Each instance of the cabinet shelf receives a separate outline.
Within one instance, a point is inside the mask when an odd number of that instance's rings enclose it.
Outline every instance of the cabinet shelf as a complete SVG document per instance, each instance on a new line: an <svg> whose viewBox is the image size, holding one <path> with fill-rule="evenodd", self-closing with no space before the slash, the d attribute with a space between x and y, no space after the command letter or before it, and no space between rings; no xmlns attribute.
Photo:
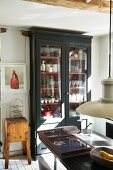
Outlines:
<svg viewBox="0 0 113 170"><path fill-rule="evenodd" d="M41 72L41 75L58 75L59 74L60 76L60 72Z"/></svg>
<svg viewBox="0 0 113 170"><path fill-rule="evenodd" d="M44 75L54 75L59 74L60 76L60 72L42 72L41 70L41 74ZM86 75L86 73L80 72L82 73L78 72L70 72L69 75L77 74L78 75L79 74Z"/></svg>
<svg viewBox="0 0 113 170"><path fill-rule="evenodd" d="M47 59L52 60L50 59L55 60L60 60L60 56L57 57L53 56L41 56L41 59L45 60L49 60Z"/></svg>
<svg viewBox="0 0 113 170"><path fill-rule="evenodd" d="M84 101L82 101L78 102L80 101L76 101L74 102L69 102L70 106L72 104L76 105L77 104L81 105L82 104L86 102Z"/></svg>
<svg viewBox="0 0 113 170"><path fill-rule="evenodd" d="M47 88L43 87L40 89L46 91L47 90L51 90L53 88ZM54 88L54 90L59 90L59 88Z"/></svg>
<svg viewBox="0 0 113 170"><path fill-rule="evenodd" d="M60 105L62 103L58 102L53 102L55 103L41 103L42 106L55 105Z"/></svg>
<svg viewBox="0 0 113 170"><path fill-rule="evenodd" d="M85 89L85 87L70 87L70 90L74 90Z"/></svg>
<svg viewBox="0 0 113 170"><path fill-rule="evenodd" d="M86 75L86 73L80 72L70 72L69 75Z"/></svg>
<svg viewBox="0 0 113 170"><path fill-rule="evenodd" d="M71 61L77 61L84 62L85 60L86 59L74 58L70 58Z"/></svg>
<svg viewBox="0 0 113 170"><path fill-rule="evenodd" d="M42 116L41 118L42 120L46 120L54 117L52 116Z"/></svg>

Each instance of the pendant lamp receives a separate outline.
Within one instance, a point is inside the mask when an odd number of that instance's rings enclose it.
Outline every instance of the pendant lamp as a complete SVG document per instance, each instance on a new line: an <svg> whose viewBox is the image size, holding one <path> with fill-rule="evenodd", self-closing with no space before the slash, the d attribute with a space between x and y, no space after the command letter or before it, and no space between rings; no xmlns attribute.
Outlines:
<svg viewBox="0 0 113 170"><path fill-rule="evenodd" d="M105 118L109 118L113 119L113 78L111 78L111 20L112 4L112 0L110 0L110 18L109 35L109 55L108 59L109 59L108 65L109 69L109 73L108 78L101 81L102 87L102 98L101 98L97 101L95 101L87 102L79 106L76 110L78 113L94 117Z"/></svg>

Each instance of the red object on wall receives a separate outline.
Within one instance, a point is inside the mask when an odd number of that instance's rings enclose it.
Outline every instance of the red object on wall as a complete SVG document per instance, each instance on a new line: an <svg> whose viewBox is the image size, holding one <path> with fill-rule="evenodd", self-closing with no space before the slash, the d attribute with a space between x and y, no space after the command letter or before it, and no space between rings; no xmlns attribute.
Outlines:
<svg viewBox="0 0 113 170"><path fill-rule="evenodd" d="M18 89L19 87L19 80L17 75L15 71L16 70L13 70L12 75L12 77L10 81L10 87L13 89Z"/></svg>

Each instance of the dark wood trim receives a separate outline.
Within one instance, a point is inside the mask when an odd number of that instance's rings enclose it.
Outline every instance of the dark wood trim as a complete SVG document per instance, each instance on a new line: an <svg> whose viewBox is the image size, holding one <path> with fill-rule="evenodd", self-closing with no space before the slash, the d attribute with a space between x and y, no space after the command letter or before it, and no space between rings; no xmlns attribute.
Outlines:
<svg viewBox="0 0 113 170"><path fill-rule="evenodd" d="M30 37L30 31L23 31L22 29L22 35L28 37Z"/></svg>
<svg viewBox="0 0 113 170"><path fill-rule="evenodd" d="M42 33L51 32L49 33L53 32L55 35L55 33L64 34L64 33L68 34L79 35L79 36L84 34L87 32L75 30L64 29L58 28L47 27L43 27L37 26L39 27L31 27L30 30L31 33L36 33L40 32L38 33L44 32Z"/></svg>
<svg viewBox="0 0 113 170"><path fill-rule="evenodd" d="M5 28L0 28L0 33L5 33L7 29Z"/></svg>

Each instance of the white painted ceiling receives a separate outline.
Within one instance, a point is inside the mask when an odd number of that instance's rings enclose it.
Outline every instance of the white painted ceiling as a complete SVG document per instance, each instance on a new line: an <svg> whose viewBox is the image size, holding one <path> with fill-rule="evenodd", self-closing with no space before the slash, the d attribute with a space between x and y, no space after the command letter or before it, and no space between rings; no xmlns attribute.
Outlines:
<svg viewBox="0 0 113 170"><path fill-rule="evenodd" d="M96 12L83 10L66 8L47 5L36 3L19 0L0 0L0 26L3 27L11 27L9 26L24 27L29 28L33 26L37 26L48 27L66 29L72 30L83 31L88 32L89 35L99 35L108 34L109 30L109 14ZM112 19L113 21L113 16Z"/></svg>

